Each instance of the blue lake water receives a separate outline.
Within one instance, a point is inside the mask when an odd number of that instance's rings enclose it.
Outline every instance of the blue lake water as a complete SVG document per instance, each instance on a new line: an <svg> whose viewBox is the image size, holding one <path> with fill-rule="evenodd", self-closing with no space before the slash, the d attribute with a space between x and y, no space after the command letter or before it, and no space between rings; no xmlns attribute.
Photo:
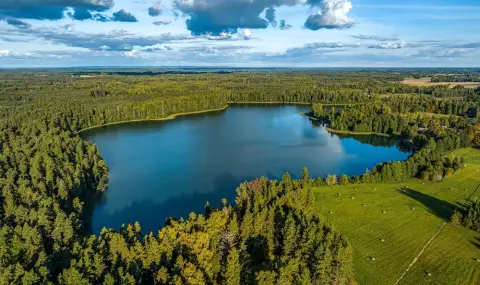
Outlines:
<svg viewBox="0 0 480 285"><path fill-rule="evenodd" d="M84 139L94 142L98 147L109 168L110 187L94 210L91 224L93 233L99 233L103 226L118 229L121 225L140 221L143 232L155 231L163 226L167 217L187 217L190 212L203 213L205 202L209 201L213 206L218 206L223 197L233 204L236 188L241 182L263 176L273 179L280 179L285 172L290 172L293 177L299 177L304 166L308 167L311 177L324 176L331 174L359 175L380 162L404 160L409 156L409 152L403 152L395 146L395 139L369 136L355 138L338 136L330 133L322 126L314 127L308 118L298 113L308 111L309 106L252 105L248 106L234 105L223 111L184 116L170 121L154 121L124 124L98 128L81 134Z"/></svg>

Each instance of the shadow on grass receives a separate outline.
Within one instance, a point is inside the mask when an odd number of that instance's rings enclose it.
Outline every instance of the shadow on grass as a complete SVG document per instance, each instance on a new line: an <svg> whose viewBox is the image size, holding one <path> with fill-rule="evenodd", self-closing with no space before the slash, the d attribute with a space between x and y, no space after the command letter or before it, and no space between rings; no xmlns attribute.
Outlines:
<svg viewBox="0 0 480 285"><path fill-rule="evenodd" d="M420 192L413 189L406 187L403 188L397 189L398 192L415 200L421 203L427 207L432 214L436 215L436 216L445 220L449 220L452 215L454 211L457 207L450 203Z"/></svg>
<svg viewBox="0 0 480 285"><path fill-rule="evenodd" d="M480 248L480 238L476 237L475 238L476 241L470 241L470 243L477 247L479 250Z"/></svg>

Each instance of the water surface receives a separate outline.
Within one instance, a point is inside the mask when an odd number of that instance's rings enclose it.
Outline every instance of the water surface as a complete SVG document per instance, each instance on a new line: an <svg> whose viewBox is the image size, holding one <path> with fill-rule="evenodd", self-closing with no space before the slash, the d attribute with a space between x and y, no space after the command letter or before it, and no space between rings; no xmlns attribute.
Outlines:
<svg viewBox="0 0 480 285"><path fill-rule="evenodd" d="M212 205L218 205L222 198L226 198L233 204L236 186L243 181L263 176L273 179L280 179L285 172L290 172L293 177L299 177L304 166L308 167L311 176L325 176L329 174L339 174L358 175L380 162L403 160L410 154L400 151L395 145L395 140L381 137L363 137L360 141L353 138L328 133L324 127L318 126L314 127L307 117L301 116L300 112L307 111L309 106L234 106L223 111L184 116L171 121L142 122L109 126L82 133L84 139L94 142L98 147L109 168L110 186L103 199L95 208L92 219L92 231L97 234L103 226L117 228L121 225L140 221L144 233L161 228L167 217L187 217L190 212L203 213L205 202L209 200ZM375 146L367 143L374 142Z"/></svg>

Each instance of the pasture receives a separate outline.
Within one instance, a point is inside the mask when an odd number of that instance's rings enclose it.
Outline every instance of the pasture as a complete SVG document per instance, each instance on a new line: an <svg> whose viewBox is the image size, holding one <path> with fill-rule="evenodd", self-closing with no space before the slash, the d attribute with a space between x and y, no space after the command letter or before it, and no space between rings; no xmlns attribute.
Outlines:
<svg viewBox="0 0 480 285"><path fill-rule="evenodd" d="M354 268L354 279L361 284L480 284L480 263L475 260L480 257L480 234L461 227L454 226L448 223L442 228L445 220L449 220L454 208L464 203L467 197L480 195L480 191L472 193L480 183L480 150L468 149L460 149L456 154L466 156L467 167L440 182L432 182L415 179L392 183L318 187L313 189L316 199L316 207L326 220L347 237L353 248ZM417 262L412 263L418 257Z"/></svg>
<svg viewBox="0 0 480 285"><path fill-rule="evenodd" d="M434 86L447 85L451 87L452 88L456 86L462 86L466 88L475 88L480 87L480 82L433 82L429 81L432 79L428 78L424 78L416 79L409 78L404 80L401 82L408 85L417 86L424 86L422 87Z"/></svg>

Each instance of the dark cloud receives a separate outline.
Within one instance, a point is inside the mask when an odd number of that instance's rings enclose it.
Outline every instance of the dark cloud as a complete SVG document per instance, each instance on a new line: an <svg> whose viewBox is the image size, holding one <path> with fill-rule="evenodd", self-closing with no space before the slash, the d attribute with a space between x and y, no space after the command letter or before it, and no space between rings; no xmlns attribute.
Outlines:
<svg viewBox="0 0 480 285"><path fill-rule="evenodd" d="M323 0L308 0L307 3L307 5L309 5L313 7L318 6L322 3Z"/></svg>
<svg viewBox="0 0 480 285"><path fill-rule="evenodd" d="M149 7L148 10L148 14L153 17L154 17L158 16L162 14L162 10L160 8L156 7Z"/></svg>
<svg viewBox="0 0 480 285"><path fill-rule="evenodd" d="M6 21L9 25L14 26L21 29L26 29L31 27L31 25L21 20L13 18L7 18Z"/></svg>
<svg viewBox="0 0 480 285"><path fill-rule="evenodd" d="M88 20L93 20L101 22L106 22L111 21L111 19L104 15L99 13L92 13L89 11L85 9L80 8L76 8L73 13L69 12L67 15L71 18L75 20L81 21Z"/></svg>
<svg viewBox="0 0 480 285"><path fill-rule="evenodd" d="M186 22L187 28L195 35L201 35L209 33L212 34L219 34L223 32L232 33L237 32L238 28L264 29L268 26L268 22L264 19L255 16L235 18L237 17L226 17L222 19L216 19L207 14L198 13L191 16Z"/></svg>
<svg viewBox="0 0 480 285"><path fill-rule="evenodd" d="M330 29L344 29L352 27L354 23L352 19L347 16L347 15L352 8L352 3L348 0L310 0L306 3L319 10L314 14L310 15L305 22L304 27L311 30Z"/></svg>
<svg viewBox="0 0 480 285"><path fill-rule="evenodd" d="M280 20L280 23L279 28L282 30L287 30L291 28L292 26L290 24L286 24L286 21L284 20Z"/></svg>
<svg viewBox="0 0 480 285"><path fill-rule="evenodd" d="M276 27L277 25L275 10L273 7L270 7L265 10L265 19L273 26L271 27Z"/></svg>
<svg viewBox="0 0 480 285"><path fill-rule="evenodd" d="M378 36L372 35L351 35L351 37L356 39L363 40L368 40L385 41L396 41L400 40L399 38L395 36L389 37Z"/></svg>
<svg viewBox="0 0 480 285"><path fill-rule="evenodd" d="M116 22L138 22L137 18L132 14L128 12L123 9L122 9L117 12L113 13L113 15L112 20Z"/></svg>
<svg viewBox="0 0 480 285"><path fill-rule="evenodd" d="M69 14L67 15L76 20L82 21L84 20L88 20L93 18L93 16L89 11L85 9L78 8L74 10L74 13L67 13Z"/></svg>
<svg viewBox="0 0 480 285"><path fill-rule="evenodd" d="M286 5L292 6L303 3L296 0L253 0L249 1L239 0L214 0L210 1L198 0L174 0L174 8L188 17L186 24L191 33L195 35L201 35L205 34L218 35L223 32L228 33L235 33L240 29L265 29L273 19L274 13L274 8ZM264 12L267 19L261 18Z"/></svg>
<svg viewBox="0 0 480 285"><path fill-rule="evenodd" d="M112 8L114 4L114 0L0 0L0 14L9 17L24 19L51 20L58 20L63 18L68 8L74 8L74 13L70 14L72 18L80 20L95 19L91 13L92 12L103 12Z"/></svg>

